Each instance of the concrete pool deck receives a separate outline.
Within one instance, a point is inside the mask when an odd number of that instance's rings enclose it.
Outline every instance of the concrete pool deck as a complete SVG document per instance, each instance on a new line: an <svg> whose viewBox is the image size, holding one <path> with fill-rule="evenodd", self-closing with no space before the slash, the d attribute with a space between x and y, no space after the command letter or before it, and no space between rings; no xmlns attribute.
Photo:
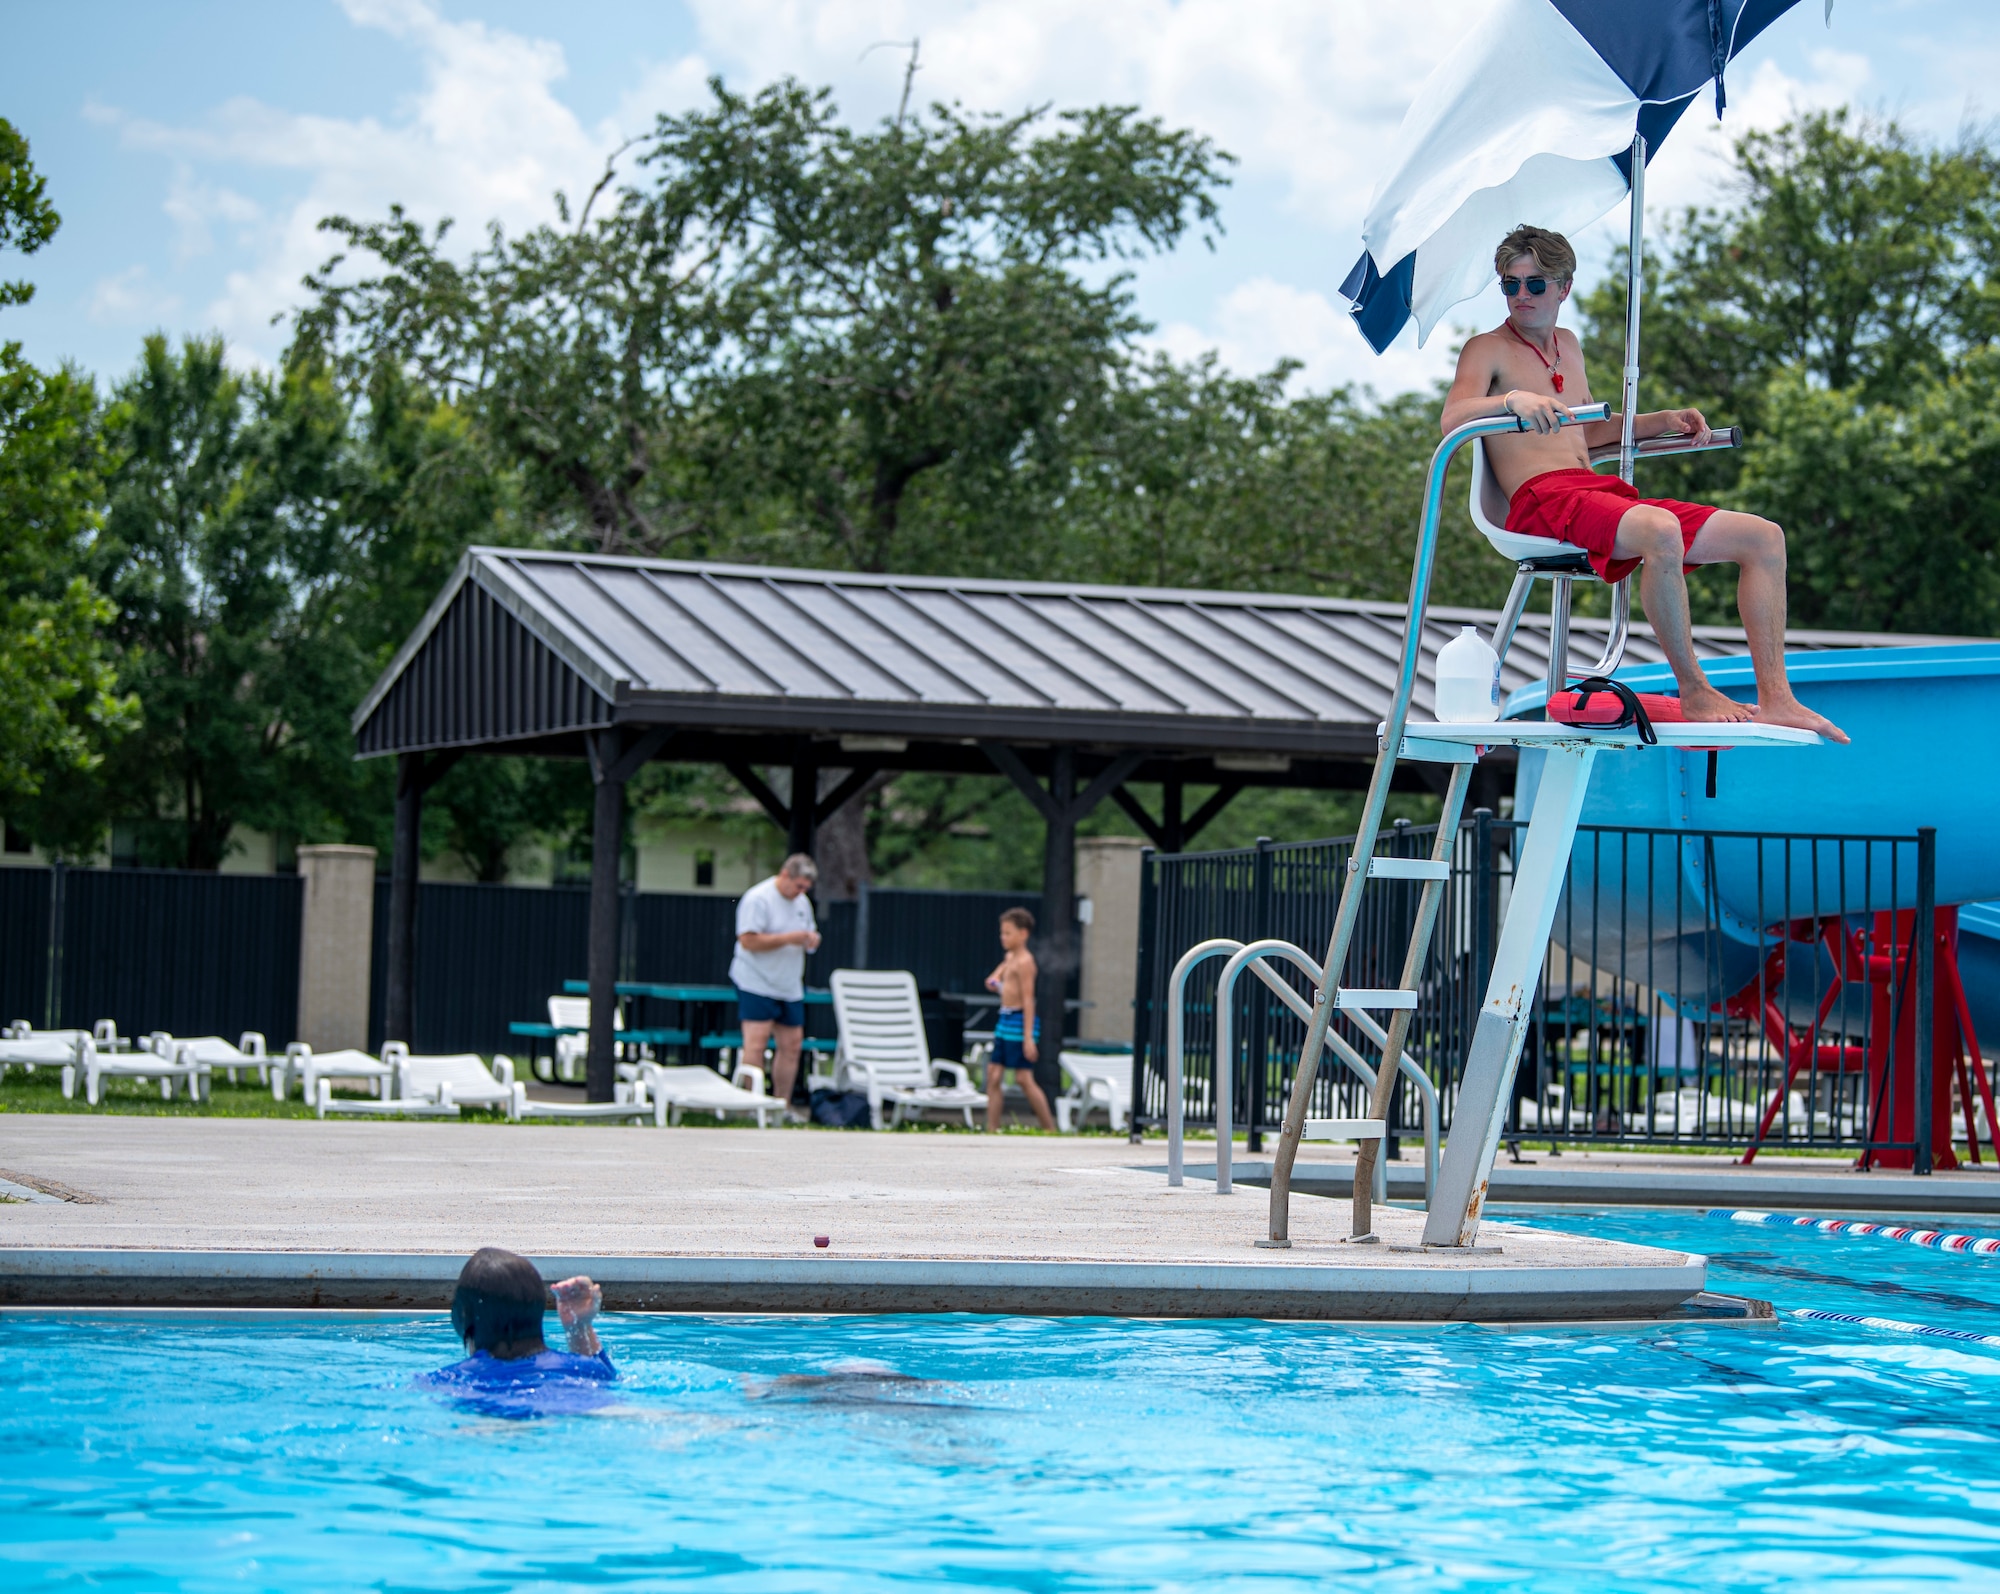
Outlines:
<svg viewBox="0 0 2000 1594"><path fill-rule="evenodd" d="M1346 1203L1296 1200L1290 1251L1258 1250L1268 1198L1253 1188L1224 1199L1199 1180L1175 1190L1147 1166L1159 1153L1114 1139L642 1128L20 1115L0 1119L0 1178L64 1198L0 1204L0 1304L54 1305L443 1307L463 1256L484 1243L519 1249L549 1269L591 1271L616 1309L797 1312L950 1311L1325 1319L1539 1321L1650 1317L1677 1310L1704 1288L1701 1257L1490 1222L1472 1255L1419 1250L1421 1214L1392 1208L1377 1214L1384 1245L1345 1245Z"/></svg>

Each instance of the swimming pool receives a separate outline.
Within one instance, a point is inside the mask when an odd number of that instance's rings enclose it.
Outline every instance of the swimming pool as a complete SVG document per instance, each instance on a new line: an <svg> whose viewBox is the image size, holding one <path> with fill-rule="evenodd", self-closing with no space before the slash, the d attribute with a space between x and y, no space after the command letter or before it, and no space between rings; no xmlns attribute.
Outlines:
<svg viewBox="0 0 2000 1594"><path fill-rule="evenodd" d="M1565 1589L1995 1586L2000 1574L2000 1353L1839 1324L1572 1330L975 1318L606 1318L605 1336L628 1379L620 1414L515 1423L464 1415L411 1388L411 1377L452 1357L445 1320L241 1315L0 1314L0 1442L7 1457L0 1576L11 1591L114 1584L130 1589L684 1587L726 1590L1323 1588L1338 1578L1375 1587ZM2000 1261L1679 1214L1570 1211L1526 1220L1707 1252L1712 1286L1802 1307L2000 1332Z"/></svg>

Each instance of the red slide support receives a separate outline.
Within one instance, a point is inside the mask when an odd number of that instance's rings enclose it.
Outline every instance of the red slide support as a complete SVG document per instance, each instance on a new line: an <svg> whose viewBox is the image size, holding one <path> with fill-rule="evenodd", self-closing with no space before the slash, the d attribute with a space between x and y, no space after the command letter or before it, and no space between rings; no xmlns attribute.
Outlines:
<svg viewBox="0 0 2000 1594"><path fill-rule="evenodd" d="M1729 1017L1757 1020L1770 1046L1786 1059L1785 1084L1775 1092L1741 1161L1750 1164L1765 1140L1795 1081L1801 1076L1865 1074L1869 1141L1916 1139L1914 912L1875 913L1869 930L1854 929L1838 918L1796 920L1786 925L1757 977L1722 1006ZM1951 1125L1952 1083L1957 1082L1970 1161L1981 1161L1972 1092L1975 1084L1985 1104L1988 1125L2000 1127L1991 1087L1957 967L1957 909L1943 906L1935 913L1935 990L1932 1047L1932 1156L1935 1169L1957 1168ZM1781 1001L1788 957L1797 949L1826 949L1836 970L1809 1026L1791 1026ZM1867 1043L1819 1039L1846 986L1866 980L1872 999ZM1869 1148L1858 1159L1857 1167L1910 1168L1914 1162L1914 1149Z"/></svg>

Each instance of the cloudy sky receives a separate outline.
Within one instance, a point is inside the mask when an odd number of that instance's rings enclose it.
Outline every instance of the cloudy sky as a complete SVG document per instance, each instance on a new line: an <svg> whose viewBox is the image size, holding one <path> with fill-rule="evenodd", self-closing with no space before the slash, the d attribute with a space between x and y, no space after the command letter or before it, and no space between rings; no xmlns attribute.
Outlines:
<svg viewBox="0 0 2000 1594"><path fill-rule="evenodd" d="M1425 74L1458 37L1481 0L578 0L174 0L0 0L7 50L0 62L0 111L28 136L66 222L56 242L30 261L0 260L0 276L29 275L39 296L0 322L39 361L71 360L109 377L128 368L146 331L222 332L241 361L270 360L303 275L328 252L315 224L331 212L376 216L396 201L418 216L520 227L549 217L553 191L587 189L609 151L661 112L695 104L712 73L746 88L788 73L834 87L846 115L871 120L893 110L905 56L876 43L922 39L918 94L992 109L1123 101L1210 135L1242 161L1224 207L1228 234L1213 254L1194 246L1141 268L1136 287L1159 342L1182 356L1213 348L1246 372L1293 356L1313 383L1364 381L1386 392L1431 381L1450 359L1451 328L1374 357L1349 325L1335 288L1355 256L1377 156ZM1943 138L2000 110L2000 5L1991 0L1839 0L1829 29L1808 0L1761 38L1731 71L1728 131L1776 122L1795 106L1853 102ZM1691 110L1652 169L1652 211L1721 198L1723 136L1709 110ZM1587 277L1602 263L1623 220L1613 217L1581 243ZM1464 306L1458 325L1497 320L1498 295Z"/></svg>

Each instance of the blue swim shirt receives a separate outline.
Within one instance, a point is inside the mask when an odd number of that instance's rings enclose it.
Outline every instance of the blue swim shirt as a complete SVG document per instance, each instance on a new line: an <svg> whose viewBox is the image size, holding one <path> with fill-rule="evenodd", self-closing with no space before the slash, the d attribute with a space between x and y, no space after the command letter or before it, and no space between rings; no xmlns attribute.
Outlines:
<svg viewBox="0 0 2000 1594"><path fill-rule="evenodd" d="M532 1357L503 1361L482 1350L466 1360L417 1377L416 1386L438 1393L460 1409L484 1416L519 1419L588 1413L613 1403L616 1397L608 1387L619 1375L604 1349L589 1357L546 1349Z"/></svg>

